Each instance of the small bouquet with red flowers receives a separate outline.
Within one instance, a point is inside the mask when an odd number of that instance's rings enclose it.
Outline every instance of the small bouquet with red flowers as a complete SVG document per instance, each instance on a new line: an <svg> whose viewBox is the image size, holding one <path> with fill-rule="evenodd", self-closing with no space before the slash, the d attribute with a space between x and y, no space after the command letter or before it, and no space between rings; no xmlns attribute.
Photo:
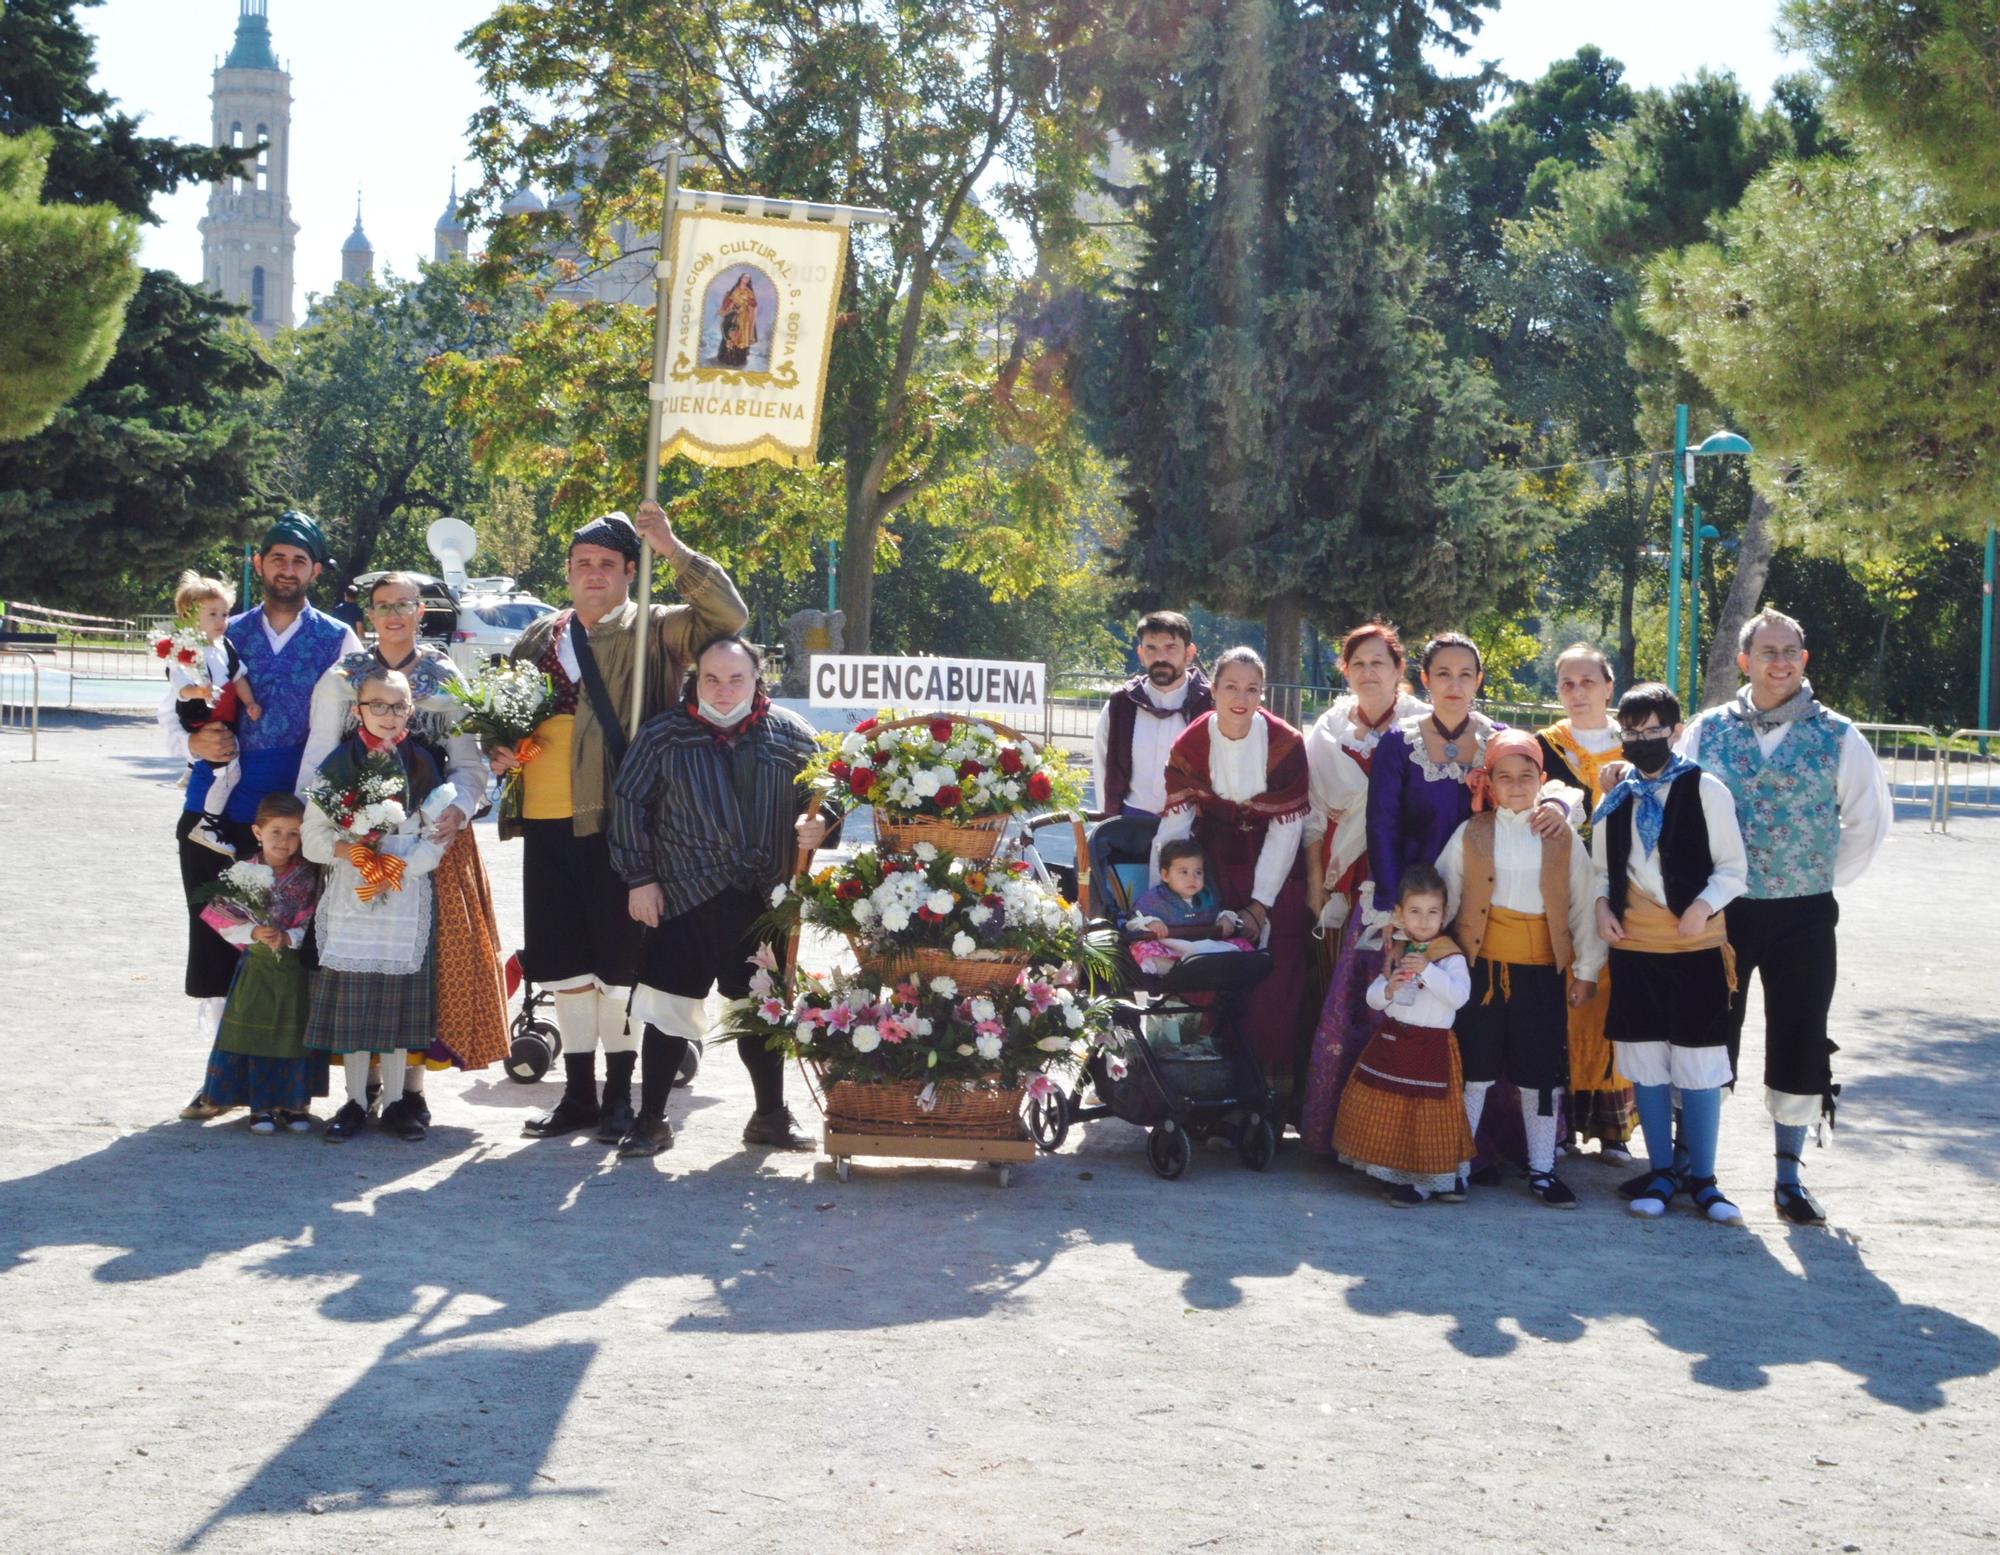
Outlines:
<svg viewBox="0 0 2000 1555"><path fill-rule="evenodd" d="M196 683L204 685L212 683L207 652L209 641L197 624L180 623L170 632L155 638L153 648L155 656L170 667L178 667Z"/></svg>
<svg viewBox="0 0 2000 1555"><path fill-rule="evenodd" d="M891 727L879 718L865 720L849 733L821 735L821 754L799 781L831 780L835 801L847 808L864 802L895 818L933 817L960 822L1047 808L1075 809L1081 805L1082 786L1063 753L974 721L942 716Z"/></svg>

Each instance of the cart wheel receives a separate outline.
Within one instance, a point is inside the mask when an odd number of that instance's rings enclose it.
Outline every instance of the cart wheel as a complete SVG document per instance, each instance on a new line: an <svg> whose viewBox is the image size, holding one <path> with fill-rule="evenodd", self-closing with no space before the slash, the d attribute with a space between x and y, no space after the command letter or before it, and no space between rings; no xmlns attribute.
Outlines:
<svg viewBox="0 0 2000 1555"><path fill-rule="evenodd" d="M1028 1125L1039 1149L1045 1153L1052 1153L1059 1149L1066 1138L1070 1125L1069 1110L1066 1096L1059 1089L1045 1098L1031 1098L1028 1107Z"/></svg>
<svg viewBox="0 0 2000 1555"><path fill-rule="evenodd" d="M1187 1133L1170 1119L1154 1127L1148 1135L1147 1152L1150 1165L1157 1175L1166 1180L1176 1179L1184 1172L1192 1157L1192 1146Z"/></svg>
<svg viewBox="0 0 2000 1555"><path fill-rule="evenodd" d="M850 1163L848 1158L840 1157L835 1160L835 1168L838 1180L844 1183L849 1181L850 1171Z"/></svg>
<svg viewBox="0 0 2000 1555"><path fill-rule="evenodd" d="M1237 1150L1242 1164L1250 1170L1261 1172L1268 1168L1275 1156L1278 1141L1275 1128L1269 1119L1254 1114L1245 1123L1238 1137Z"/></svg>

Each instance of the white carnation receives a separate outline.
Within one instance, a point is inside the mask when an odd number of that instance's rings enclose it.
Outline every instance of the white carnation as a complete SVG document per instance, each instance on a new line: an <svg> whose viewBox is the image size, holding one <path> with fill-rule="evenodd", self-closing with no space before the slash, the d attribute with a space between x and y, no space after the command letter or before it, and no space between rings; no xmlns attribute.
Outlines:
<svg viewBox="0 0 2000 1555"><path fill-rule="evenodd" d="M927 798L934 797L942 783L933 770L925 769L917 772L910 783L918 797Z"/></svg>
<svg viewBox="0 0 2000 1555"><path fill-rule="evenodd" d="M976 902L967 908L967 916L975 926L982 925L989 921L993 915L993 910L982 902Z"/></svg>
<svg viewBox="0 0 2000 1555"><path fill-rule="evenodd" d="M1001 1055L1002 1039L996 1035L979 1035L975 1041L975 1047L979 1056L989 1061L997 1060Z"/></svg>
<svg viewBox="0 0 2000 1555"><path fill-rule="evenodd" d="M1064 1018L1069 1029L1074 1030L1081 1029L1085 1023L1085 1017L1082 1010L1072 1004L1064 1008Z"/></svg>
<svg viewBox="0 0 2000 1555"><path fill-rule="evenodd" d="M975 1022L989 1021L995 1018L995 1007L991 999L982 996L974 998L970 1004L970 1012Z"/></svg>
<svg viewBox="0 0 2000 1555"><path fill-rule="evenodd" d="M914 849L915 856L922 862L927 865L935 861L938 856L938 849L934 844L927 842L919 842Z"/></svg>
<svg viewBox="0 0 2000 1555"><path fill-rule="evenodd" d="M871 902L865 899L855 900L852 906L852 914L855 921L858 925L866 925L873 921L876 916L876 908Z"/></svg>
<svg viewBox="0 0 2000 1555"><path fill-rule="evenodd" d="M954 935L951 948L953 955L961 958L969 956L976 948L976 941L969 935L961 931ZM979 1018L990 1018L990 1014L977 1017Z"/></svg>
<svg viewBox="0 0 2000 1555"><path fill-rule="evenodd" d="M940 889L931 892L926 899L925 904L932 912L942 916L950 913L955 903L953 896L947 891Z"/></svg>
<svg viewBox="0 0 2000 1555"><path fill-rule="evenodd" d="M851 758L865 755L869 749L869 742L865 736L857 733L849 733L843 740L840 748L843 756Z"/></svg>
<svg viewBox="0 0 2000 1555"><path fill-rule="evenodd" d="M907 909L897 903L883 910L882 917L882 926L888 933L900 933L909 927L910 915Z"/></svg>
<svg viewBox="0 0 2000 1555"><path fill-rule="evenodd" d="M880 1034L875 1026L864 1024L855 1027L850 1036L851 1044L856 1051L864 1054L875 1050L880 1044Z"/></svg>
<svg viewBox="0 0 2000 1555"><path fill-rule="evenodd" d="M770 904L774 907L781 906L789 892L789 887L782 882L772 888L770 896Z"/></svg>
<svg viewBox="0 0 2000 1555"><path fill-rule="evenodd" d="M933 992L944 998L949 999L953 998L957 995L958 987L954 979L947 976L940 976L932 978L930 985Z"/></svg>

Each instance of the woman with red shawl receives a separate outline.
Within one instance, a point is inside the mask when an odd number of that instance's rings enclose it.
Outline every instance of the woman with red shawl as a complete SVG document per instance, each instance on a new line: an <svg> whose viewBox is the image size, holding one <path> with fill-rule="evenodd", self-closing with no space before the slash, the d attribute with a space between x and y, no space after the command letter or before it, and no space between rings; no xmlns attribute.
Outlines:
<svg viewBox="0 0 2000 1555"><path fill-rule="evenodd" d="M1166 805L1153 850L1181 837L1194 836L1206 853L1209 880L1220 896L1220 905L1243 916L1245 934L1270 953L1274 971L1251 993L1244 1028L1267 1081L1283 1094L1293 1089L1306 970L1305 953L1309 924L1299 860L1304 824L1310 808L1308 767L1302 733L1262 707L1266 667L1254 649L1230 647L1217 659L1212 682L1215 706L1181 733L1171 748L1166 771Z"/></svg>

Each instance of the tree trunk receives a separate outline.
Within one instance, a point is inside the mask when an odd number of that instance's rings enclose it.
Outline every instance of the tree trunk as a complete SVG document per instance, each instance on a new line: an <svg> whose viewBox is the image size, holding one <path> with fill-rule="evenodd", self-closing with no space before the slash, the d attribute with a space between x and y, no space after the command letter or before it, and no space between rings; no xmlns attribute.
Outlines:
<svg viewBox="0 0 2000 1555"><path fill-rule="evenodd" d="M1735 575L1714 627L1702 679L1701 702L1704 709L1727 701L1734 695L1738 680L1736 664L1738 634L1743 624L1758 608L1775 549L1775 536L1769 522L1770 507L1761 494L1753 491L1747 520L1741 536Z"/></svg>
<svg viewBox="0 0 2000 1555"><path fill-rule="evenodd" d="M1279 594L1268 602L1265 618L1266 657L1270 679L1276 688L1267 693L1267 704L1278 716L1295 725L1300 721L1302 704L1298 687L1302 642L1303 613L1300 597L1295 594Z"/></svg>
<svg viewBox="0 0 2000 1555"><path fill-rule="evenodd" d="M856 484L851 477L844 532L839 558L838 605L845 614L844 636L845 652L859 654L871 652L872 610L875 559L879 530L868 509L873 505L853 489Z"/></svg>

